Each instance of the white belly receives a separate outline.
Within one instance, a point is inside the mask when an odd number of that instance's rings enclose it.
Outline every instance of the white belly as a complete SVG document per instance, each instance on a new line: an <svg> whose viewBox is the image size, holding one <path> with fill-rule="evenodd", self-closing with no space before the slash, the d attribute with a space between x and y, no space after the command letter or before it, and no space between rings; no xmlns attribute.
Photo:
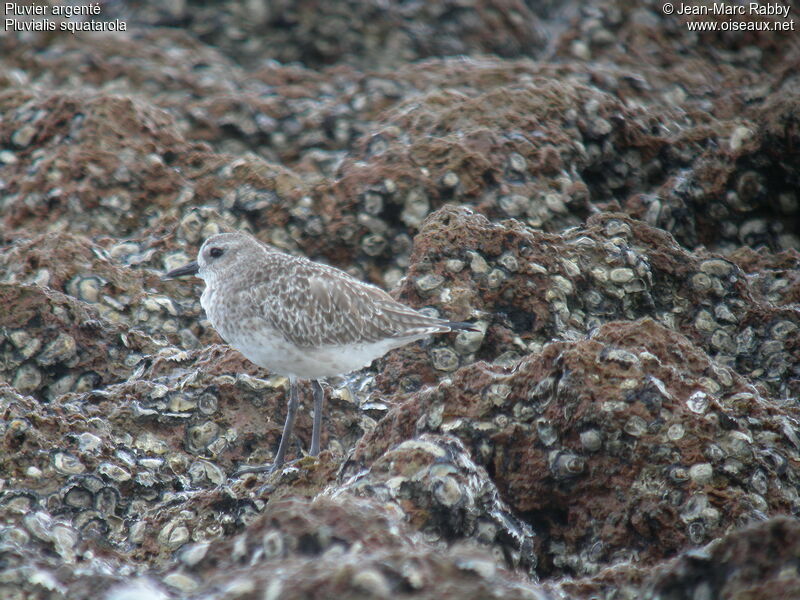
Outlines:
<svg viewBox="0 0 800 600"><path fill-rule="evenodd" d="M226 341L252 362L277 374L305 379L319 379L336 375L341 375L367 366L391 349L408 342L406 341L392 340L348 346L332 345L309 348L300 348L271 332L260 331L226 337Z"/></svg>

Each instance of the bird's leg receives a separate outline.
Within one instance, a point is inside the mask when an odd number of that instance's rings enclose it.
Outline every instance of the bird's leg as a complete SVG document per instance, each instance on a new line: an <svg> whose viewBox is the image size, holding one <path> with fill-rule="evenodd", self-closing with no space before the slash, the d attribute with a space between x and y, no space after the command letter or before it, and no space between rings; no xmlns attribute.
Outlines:
<svg viewBox="0 0 800 600"><path fill-rule="evenodd" d="M298 396L297 381L295 377L290 377L290 396L288 404L287 413L282 435L272 469L277 471L283 464L285 455L293 429L298 403Z"/></svg>
<svg viewBox="0 0 800 600"><path fill-rule="evenodd" d="M281 468L284 462L285 455L293 429L298 404L297 389L297 382L294 377L290 377L290 390L286 418L278 450L272 465L268 465L245 467L241 468L236 471L235 475L241 475L247 473L254 473L273 472Z"/></svg>
<svg viewBox="0 0 800 600"><path fill-rule="evenodd" d="M318 455L320 448L321 429L324 395L324 391L318 380L312 380L312 385L314 401L314 411L313 420L312 439L310 451L310 455L314 456Z"/></svg>

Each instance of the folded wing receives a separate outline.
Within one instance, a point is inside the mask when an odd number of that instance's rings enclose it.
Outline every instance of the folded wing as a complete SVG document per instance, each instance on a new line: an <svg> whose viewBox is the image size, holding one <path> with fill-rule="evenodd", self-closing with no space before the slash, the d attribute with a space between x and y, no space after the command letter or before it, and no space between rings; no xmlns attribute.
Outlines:
<svg viewBox="0 0 800 600"><path fill-rule="evenodd" d="M433 333L451 330L446 321L426 316L393 300L387 293L377 287L362 283L338 270L298 258L292 268L263 284L270 286L274 292L263 296L268 299L263 304L264 318L288 340L300 347L369 343L391 338L409 341Z"/></svg>

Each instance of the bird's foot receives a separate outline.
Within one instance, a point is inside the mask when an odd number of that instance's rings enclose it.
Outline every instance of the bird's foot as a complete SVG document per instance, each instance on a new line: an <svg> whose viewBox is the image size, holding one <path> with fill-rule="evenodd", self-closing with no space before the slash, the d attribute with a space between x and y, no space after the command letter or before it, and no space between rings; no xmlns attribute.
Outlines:
<svg viewBox="0 0 800 600"><path fill-rule="evenodd" d="M233 474L234 477L238 477L245 474L261 474L263 473L272 474L286 467L296 463L302 458L296 458L296 459L269 464L259 465L249 465L243 466L236 470Z"/></svg>
<svg viewBox="0 0 800 600"><path fill-rule="evenodd" d="M266 464L264 465L254 465L241 467L232 473L234 477L239 477L246 474L257 474L266 473L271 474L283 466L282 465L270 464Z"/></svg>

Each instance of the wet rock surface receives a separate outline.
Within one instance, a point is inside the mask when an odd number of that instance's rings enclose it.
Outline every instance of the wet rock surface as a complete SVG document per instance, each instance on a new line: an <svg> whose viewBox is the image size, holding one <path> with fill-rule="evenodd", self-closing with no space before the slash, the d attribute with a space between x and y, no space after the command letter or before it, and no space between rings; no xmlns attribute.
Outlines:
<svg viewBox="0 0 800 600"><path fill-rule="evenodd" d="M100 20L125 19L127 33L12 32L0 38L0 592L2 598L714 598L788 598L800 595L797 540L800 536L800 254L798 45L795 31L695 32L656 3L524 3L500 1L470 3L107 3ZM321 456L305 457L311 439L311 387L304 383L289 465L275 475L235 475L238 467L271 462L282 432L288 381L253 365L223 343L202 313L199 280L163 281L162 273L191 259L204 238L225 230L248 230L279 248L337 266L387 289L411 306L477 327L396 349L362 372L328 382Z"/></svg>

